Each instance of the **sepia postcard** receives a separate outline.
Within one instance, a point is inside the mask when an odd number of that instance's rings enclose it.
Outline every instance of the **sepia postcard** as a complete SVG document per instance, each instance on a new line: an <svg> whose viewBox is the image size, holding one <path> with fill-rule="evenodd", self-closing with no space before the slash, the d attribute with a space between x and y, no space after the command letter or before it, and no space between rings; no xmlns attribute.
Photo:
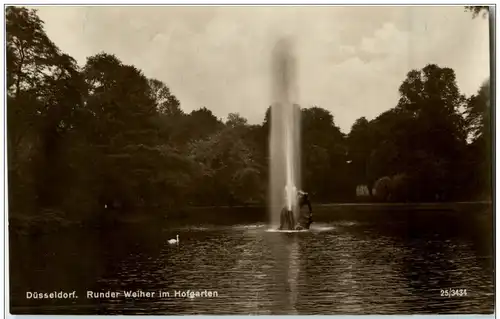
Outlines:
<svg viewBox="0 0 500 319"><path fill-rule="evenodd" d="M227 5L181 6L17 5L5 5L6 135L8 192L8 308L12 315L356 315L493 314L495 309L494 250L494 89L494 6L231 6Z"/></svg>

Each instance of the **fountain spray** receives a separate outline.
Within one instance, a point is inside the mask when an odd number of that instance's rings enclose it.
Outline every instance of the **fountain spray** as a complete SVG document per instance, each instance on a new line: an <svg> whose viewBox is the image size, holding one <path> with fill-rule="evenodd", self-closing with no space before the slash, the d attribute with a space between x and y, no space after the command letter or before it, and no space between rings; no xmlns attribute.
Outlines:
<svg viewBox="0 0 500 319"><path fill-rule="evenodd" d="M270 204L271 224L278 225L280 210L285 207L296 215L297 205L297 191L300 187L300 108L292 102L296 100L295 75L295 67L291 41L287 39L281 39L276 44L273 54L273 103L271 109L271 127L269 144L270 150Z"/></svg>

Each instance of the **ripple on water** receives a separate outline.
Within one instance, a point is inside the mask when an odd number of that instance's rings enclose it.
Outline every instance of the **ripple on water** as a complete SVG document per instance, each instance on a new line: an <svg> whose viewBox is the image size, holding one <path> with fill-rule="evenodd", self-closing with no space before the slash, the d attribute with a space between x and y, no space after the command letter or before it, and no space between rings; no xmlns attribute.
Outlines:
<svg viewBox="0 0 500 319"><path fill-rule="evenodd" d="M232 226L231 229L238 230L246 230L257 229L264 228L268 225L264 224L252 224L248 225L240 225Z"/></svg>
<svg viewBox="0 0 500 319"><path fill-rule="evenodd" d="M115 246L91 246L103 255L94 258L97 269L104 271L84 282L80 274L74 274L72 285L90 286L95 291L116 290L129 290L170 291L171 295L176 290L215 290L220 295L215 299L198 298L194 299L164 298L137 300L83 300L78 311L71 305L57 311L49 309L46 303L40 304L37 313L46 312L69 314L75 312L115 314L363 314L454 313L486 313L494 311L492 255L480 250L483 244L474 233L451 237L435 236L424 228L419 228L407 237L408 224L402 224L401 233L387 230L384 222L339 222L334 223L313 223L310 231L280 231L306 233L297 235L274 235L281 232L264 223L231 225L195 225L187 227L168 228L158 237L126 233L129 238L119 251ZM67 282L71 268L61 268L67 263L67 259L61 259L61 264L48 264L42 275L36 274L38 289L48 290ZM467 288L472 294L468 298L442 299L438 288L452 286ZM24 287L14 295L18 304L25 301ZM179 245L169 245L166 241L179 233L180 241ZM32 267L36 266L34 257L24 262L32 262ZM42 248L32 251L44 253Z"/></svg>
<svg viewBox="0 0 500 319"><path fill-rule="evenodd" d="M325 224L317 224L312 226L309 230L278 230L280 229L272 228L266 229L266 232L289 233L297 233L318 232L323 232L334 231L336 228L333 226L329 226Z"/></svg>
<svg viewBox="0 0 500 319"><path fill-rule="evenodd" d="M314 232L319 232L332 231L336 229L335 227L328 224L313 224L309 230L280 230L276 228L269 228L269 224L261 223L259 224L248 224L225 226L210 225L196 226L187 226L174 229L165 229L165 231L171 231L175 230L191 232L216 231L232 231L237 230L245 231L254 230L262 230L266 232L291 233ZM348 223L344 224L341 224L341 226L347 226L354 225L354 223Z"/></svg>
<svg viewBox="0 0 500 319"><path fill-rule="evenodd" d="M261 229L267 227L267 224L261 223L263 224L253 224L231 225L226 226L216 225L207 225L189 226L185 226L177 228L170 228L164 230L166 231L178 230L181 231L191 231L195 232L204 231L219 231L248 230Z"/></svg>
<svg viewBox="0 0 500 319"><path fill-rule="evenodd" d="M186 227L182 227L178 228L179 230L184 231L204 231L209 230L212 228L208 226L184 226Z"/></svg>
<svg viewBox="0 0 500 319"><path fill-rule="evenodd" d="M307 230L282 230L271 228L270 229L266 229L266 232L281 233L295 233L310 232Z"/></svg>

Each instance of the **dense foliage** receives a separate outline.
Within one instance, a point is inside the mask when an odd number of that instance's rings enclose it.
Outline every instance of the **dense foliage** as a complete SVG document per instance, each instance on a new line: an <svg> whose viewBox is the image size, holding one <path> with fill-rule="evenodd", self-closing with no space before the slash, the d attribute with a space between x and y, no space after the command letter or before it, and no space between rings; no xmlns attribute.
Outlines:
<svg viewBox="0 0 500 319"><path fill-rule="evenodd" d="M224 123L205 107L186 114L181 107L181 103L163 82L148 78L136 67L122 63L116 56L102 53L89 57L84 67L80 68L73 58L61 52L46 34L35 10L9 6L6 10L7 52L8 169L10 214L23 216L59 212L69 219L101 215L104 206L110 212L143 212L182 206L260 204L266 201L268 174L268 141L270 117L269 108L262 125L250 125L239 114L230 114ZM372 120L361 118L355 122L349 134L343 134L335 124L333 114L320 107L302 108L303 188L308 191L315 202L356 201L356 187L363 184L374 190L373 201L431 201L491 199L491 106L488 80L474 96L466 97L459 91L453 69L430 64L419 70L411 70L399 88L400 98L397 105Z"/></svg>

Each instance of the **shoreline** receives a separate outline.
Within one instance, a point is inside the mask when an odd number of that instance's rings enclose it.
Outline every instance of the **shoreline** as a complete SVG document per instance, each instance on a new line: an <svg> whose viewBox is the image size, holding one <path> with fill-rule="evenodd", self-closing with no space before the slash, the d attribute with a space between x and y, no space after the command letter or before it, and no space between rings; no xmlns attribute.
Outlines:
<svg viewBox="0 0 500 319"><path fill-rule="evenodd" d="M10 235L46 234L78 228L82 229L89 228L95 229L112 227L122 225L138 225L170 220L174 222L189 219L194 219L204 220L208 218L216 220L220 214L229 214L226 216L238 219L242 216L247 216L252 220L261 217L267 217L268 207L261 205L249 205L245 206L195 206L179 208L176 212L165 210L165 214L137 215L138 214L119 215L108 218L102 221L89 219L72 220L61 217L55 218L51 215L17 216L8 216L8 230ZM399 203L335 203L313 204L313 213L324 216L330 212L335 213L343 212L364 214L369 213L377 214L387 212L396 214L406 212L419 212L423 213L435 211L452 211L460 213L467 209L476 207L488 209L493 207L493 201L470 201L468 202ZM481 210L470 214L481 214ZM210 214L205 213L211 210Z"/></svg>
<svg viewBox="0 0 500 319"><path fill-rule="evenodd" d="M392 202L388 203L374 202L356 202L334 203L312 203L313 211L315 207L325 208L346 207L375 207L379 208L388 207L413 207L418 208L437 207L437 208L454 206L461 205L493 205L493 201L462 201L458 202ZM186 210L211 209L229 209L260 208L269 208L265 205L257 205L253 204L253 205L215 206L189 206L182 209Z"/></svg>

